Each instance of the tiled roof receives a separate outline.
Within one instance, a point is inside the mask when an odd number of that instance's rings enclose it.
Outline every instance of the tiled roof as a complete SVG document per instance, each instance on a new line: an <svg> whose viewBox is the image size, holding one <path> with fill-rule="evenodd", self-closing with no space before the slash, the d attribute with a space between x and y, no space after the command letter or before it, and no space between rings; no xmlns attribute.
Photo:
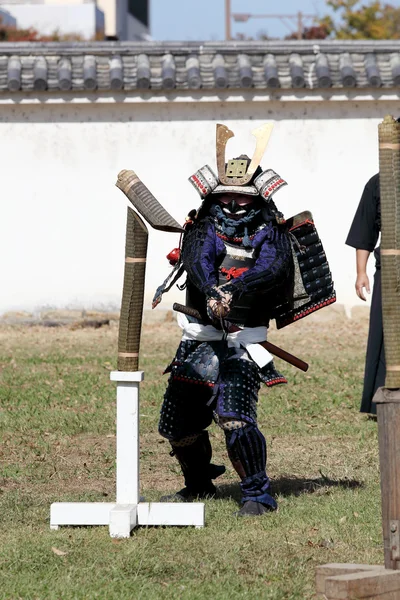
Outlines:
<svg viewBox="0 0 400 600"><path fill-rule="evenodd" d="M162 42L24 43L0 43L0 95L23 91L54 92L83 91L101 93L108 90L124 90L132 93L147 90L162 90L166 93L172 90L270 89L377 88L400 87L400 41L323 41L226 42Z"/></svg>

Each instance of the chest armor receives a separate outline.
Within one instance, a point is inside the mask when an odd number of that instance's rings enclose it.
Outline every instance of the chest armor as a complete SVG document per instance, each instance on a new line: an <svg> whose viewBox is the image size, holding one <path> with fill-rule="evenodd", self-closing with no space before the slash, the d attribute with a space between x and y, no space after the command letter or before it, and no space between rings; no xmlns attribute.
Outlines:
<svg viewBox="0 0 400 600"><path fill-rule="evenodd" d="M219 285L221 285L232 278L238 276L246 270L251 269L254 265L256 261L253 248L244 248L240 246L231 245L226 242L224 242L226 253L219 268Z"/></svg>
<svg viewBox="0 0 400 600"><path fill-rule="evenodd" d="M252 327L267 324L268 320L265 317L265 312L262 308L265 303L265 298L263 294L247 293L236 301L229 314L228 321L240 326L247 326ZM226 253L218 269L219 281L219 285L222 285L241 275L244 272L252 268L256 261L255 251L251 248L246 248L229 244L224 242Z"/></svg>
<svg viewBox="0 0 400 600"><path fill-rule="evenodd" d="M252 327L260 325L267 325L269 319L265 317L265 299L264 295L257 294L244 294L235 304L229 314L229 321L239 326L247 326ZM226 283L236 276L253 267L256 261L254 250L232 245L224 242L226 252L221 263L217 266L218 272L218 285L222 285ZM186 292L186 305L199 311L204 320L208 321L206 309L206 299L203 293L198 290L188 278Z"/></svg>

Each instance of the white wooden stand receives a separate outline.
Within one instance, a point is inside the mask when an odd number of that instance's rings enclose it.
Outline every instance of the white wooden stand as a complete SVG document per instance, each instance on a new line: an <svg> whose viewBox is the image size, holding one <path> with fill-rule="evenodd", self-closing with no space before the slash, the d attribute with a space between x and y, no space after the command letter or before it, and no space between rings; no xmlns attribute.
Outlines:
<svg viewBox="0 0 400 600"><path fill-rule="evenodd" d="M153 503L139 502L139 385L144 377L143 372L125 372L115 371L110 374L110 379L117 382L116 478L116 503L91 502L87 503L52 503L50 513L50 529L57 529L61 526L109 525L110 537L125 538L130 536L131 530L140 525L149 526L192 526L199 528L204 526L204 503Z"/></svg>

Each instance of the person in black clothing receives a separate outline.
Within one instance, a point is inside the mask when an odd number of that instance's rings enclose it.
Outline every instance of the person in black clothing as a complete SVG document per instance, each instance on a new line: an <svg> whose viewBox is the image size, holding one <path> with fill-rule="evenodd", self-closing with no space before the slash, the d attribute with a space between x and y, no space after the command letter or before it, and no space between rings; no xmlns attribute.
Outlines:
<svg viewBox="0 0 400 600"><path fill-rule="evenodd" d="M362 300L366 300L364 289L370 294L370 284L366 269L367 263L371 252L374 251L376 262L376 268L370 314L370 322L366 358L363 392L360 411L365 413L376 414L376 406L372 401L374 394L379 387L384 386L386 371L383 337L382 302L381 292L380 247L375 248L380 234L381 226L380 193L379 174L375 174L367 183L364 190L346 241L347 245L356 248L357 279L355 284L357 296Z"/></svg>

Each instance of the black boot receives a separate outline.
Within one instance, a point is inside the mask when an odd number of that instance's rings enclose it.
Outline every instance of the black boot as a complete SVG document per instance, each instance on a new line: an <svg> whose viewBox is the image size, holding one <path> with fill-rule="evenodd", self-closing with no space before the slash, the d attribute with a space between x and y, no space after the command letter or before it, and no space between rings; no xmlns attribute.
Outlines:
<svg viewBox="0 0 400 600"><path fill-rule="evenodd" d="M247 516L258 516L262 515L267 512L275 510L274 508L268 505L265 505L260 502L256 502L251 500L247 500L242 506L239 511L235 512L236 516L242 517Z"/></svg>
<svg viewBox="0 0 400 600"><path fill-rule="evenodd" d="M185 479L185 488L171 495L162 497L160 501L167 502L175 501L180 502L190 502L197 498L202 499L209 497L215 497L216 489L211 480L217 478L225 472L225 467L211 464L212 449L209 439L208 432L203 431L193 444L186 446L177 446L171 443L173 449L170 455L175 455L179 462Z"/></svg>

